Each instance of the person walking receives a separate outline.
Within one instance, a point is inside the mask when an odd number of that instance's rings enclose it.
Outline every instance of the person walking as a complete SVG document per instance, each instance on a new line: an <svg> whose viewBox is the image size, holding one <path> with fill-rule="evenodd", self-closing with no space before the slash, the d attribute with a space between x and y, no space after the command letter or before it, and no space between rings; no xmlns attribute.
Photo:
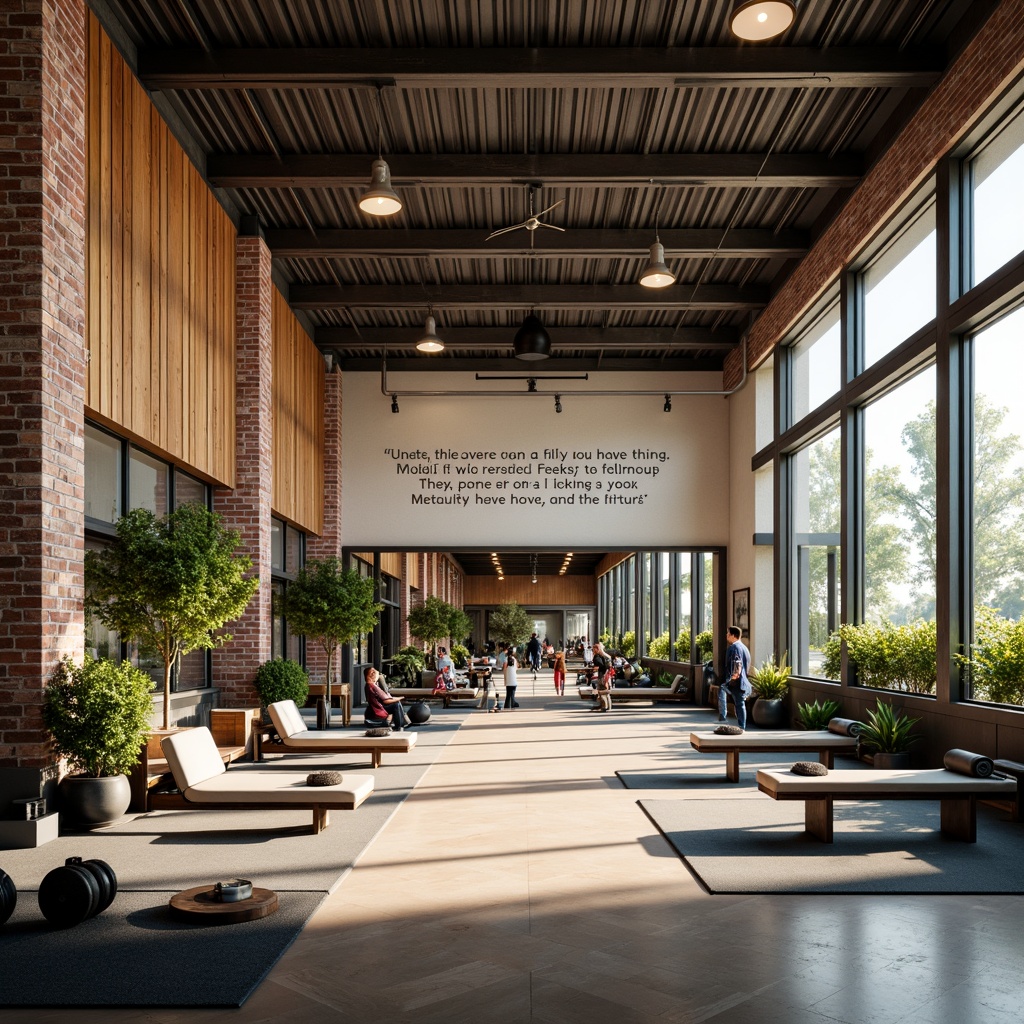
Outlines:
<svg viewBox="0 0 1024 1024"><path fill-rule="evenodd" d="M517 682L517 660L514 650L510 649L503 671L505 687L504 709L517 709L520 705L515 701Z"/></svg>
<svg viewBox="0 0 1024 1024"><path fill-rule="evenodd" d="M526 655L532 669L534 682L536 681L541 661L541 643L536 632L533 632L526 646Z"/></svg>
<svg viewBox="0 0 1024 1024"><path fill-rule="evenodd" d="M556 695L560 696L564 695L566 668L565 654L564 650L558 650L554 655L553 663L554 675L554 683Z"/></svg>
<svg viewBox="0 0 1024 1024"><path fill-rule="evenodd" d="M742 631L739 626L728 626L727 633L728 646L725 655L724 668L718 696L719 722L725 722L727 718L727 708L728 696L732 697L736 713L737 725L744 730L746 726L746 698L753 690L747 676L751 661L750 651L741 641Z"/></svg>

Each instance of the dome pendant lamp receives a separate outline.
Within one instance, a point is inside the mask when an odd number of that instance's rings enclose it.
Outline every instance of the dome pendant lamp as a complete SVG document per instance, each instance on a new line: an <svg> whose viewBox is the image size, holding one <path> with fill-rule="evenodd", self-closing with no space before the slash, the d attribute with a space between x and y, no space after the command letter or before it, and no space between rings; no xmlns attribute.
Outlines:
<svg viewBox="0 0 1024 1024"><path fill-rule="evenodd" d="M436 353L444 350L444 342L436 335L436 327L435 320L432 314L427 316L425 323L424 334L422 338L416 343L416 349L422 352L429 353Z"/></svg>
<svg viewBox="0 0 1024 1024"><path fill-rule="evenodd" d="M515 357L522 360L531 361L545 359L550 356L551 343L550 338L538 317L531 313L525 317L521 326L514 337L514 351Z"/></svg>
<svg viewBox="0 0 1024 1024"><path fill-rule="evenodd" d="M794 23L798 0L743 0L734 7L730 20L730 27L736 36L745 40L758 41L775 37L788 29Z"/></svg>
<svg viewBox="0 0 1024 1024"><path fill-rule="evenodd" d="M372 163L370 185L362 194L358 206L366 213L375 216L389 216L399 212L403 207L401 199L392 187L390 170L387 163L382 157L382 120L380 87L377 88L378 157Z"/></svg>

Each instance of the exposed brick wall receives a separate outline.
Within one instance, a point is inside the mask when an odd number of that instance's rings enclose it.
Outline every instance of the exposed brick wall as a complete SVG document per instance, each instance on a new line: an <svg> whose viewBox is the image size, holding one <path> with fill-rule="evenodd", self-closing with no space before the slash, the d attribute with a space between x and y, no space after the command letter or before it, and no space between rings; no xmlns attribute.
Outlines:
<svg viewBox="0 0 1024 1024"><path fill-rule="evenodd" d="M266 243L259 237L240 236L236 243L236 485L233 491L217 491L214 505L227 525L241 533L244 549L252 559L261 584L242 617L226 627L234 639L213 653L213 683L221 689L221 706L250 706L256 698L253 680L258 666L270 658L272 621L271 588L272 401L272 302L271 255Z"/></svg>
<svg viewBox="0 0 1024 1024"><path fill-rule="evenodd" d="M337 370L325 375L324 434L324 484L323 533L321 537L309 536L307 540L307 557L321 559L332 556L340 557L342 532L341 513L341 488L342 392L343 374ZM319 645L307 643L306 664L311 675L326 677L326 659ZM334 667L334 679L340 679L341 661L338 653Z"/></svg>
<svg viewBox="0 0 1024 1024"><path fill-rule="evenodd" d="M748 335L748 364L752 370L769 356L776 345L839 275L842 270L966 134L976 116L1024 69L1024 1L1005 0L955 61L890 148L869 171L837 218L822 234L808 254L754 323ZM724 387L736 386L742 376L742 355L737 349L726 359Z"/></svg>
<svg viewBox="0 0 1024 1024"><path fill-rule="evenodd" d="M80 659L83 649L85 290L85 7L79 0L8 0L0 6L0 768L42 768L52 762L41 724L41 696L53 664L65 653Z"/></svg>

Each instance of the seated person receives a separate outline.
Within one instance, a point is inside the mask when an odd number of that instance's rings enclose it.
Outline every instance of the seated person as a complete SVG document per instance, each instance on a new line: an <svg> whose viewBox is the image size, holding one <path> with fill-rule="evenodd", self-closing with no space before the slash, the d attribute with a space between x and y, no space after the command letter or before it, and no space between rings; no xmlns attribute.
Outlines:
<svg viewBox="0 0 1024 1024"><path fill-rule="evenodd" d="M364 686L367 703L365 718L367 724L372 722L379 726L390 725L396 732L408 727L401 697L392 696L377 683L381 674L372 666L367 666L364 670Z"/></svg>

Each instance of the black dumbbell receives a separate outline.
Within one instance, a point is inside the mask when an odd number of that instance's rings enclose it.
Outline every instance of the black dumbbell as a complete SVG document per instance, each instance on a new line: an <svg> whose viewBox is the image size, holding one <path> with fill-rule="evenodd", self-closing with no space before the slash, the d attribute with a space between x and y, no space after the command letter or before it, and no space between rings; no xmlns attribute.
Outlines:
<svg viewBox="0 0 1024 1024"><path fill-rule="evenodd" d="M103 861L95 859L84 861L79 857L67 858L64 866L53 869L42 880L38 893L39 906L45 918L56 927L70 927L99 914L111 904L117 891L116 875L111 867Z"/></svg>
<svg viewBox="0 0 1024 1024"><path fill-rule="evenodd" d="M12 878L0 868L0 925L4 924L11 916L17 904L17 889Z"/></svg>

